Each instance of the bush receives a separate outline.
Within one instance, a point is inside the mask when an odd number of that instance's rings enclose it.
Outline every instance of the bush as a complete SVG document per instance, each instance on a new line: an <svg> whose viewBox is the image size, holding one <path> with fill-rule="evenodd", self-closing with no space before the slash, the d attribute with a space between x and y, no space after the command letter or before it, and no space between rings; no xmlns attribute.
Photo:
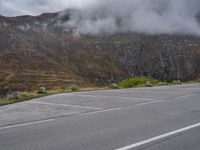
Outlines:
<svg viewBox="0 0 200 150"><path fill-rule="evenodd" d="M160 82L158 80L146 77L133 77L135 78L128 79L123 81L119 83L119 87L124 88L130 88L138 86L144 86L147 84L145 83L150 83L152 85L156 85Z"/></svg>
<svg viewBox="0 0 200 150"><path fill-rule="evenodd" d="M79 88L76 86L72 86L71 89L72 92L74 92L78 91Z"/></svg>
<svg viewBox="0 0 200 150"><path fill-rule="evenodd" d="M59 92L64 90L58 86L54 86L51 90L55 92Z"/></svg>

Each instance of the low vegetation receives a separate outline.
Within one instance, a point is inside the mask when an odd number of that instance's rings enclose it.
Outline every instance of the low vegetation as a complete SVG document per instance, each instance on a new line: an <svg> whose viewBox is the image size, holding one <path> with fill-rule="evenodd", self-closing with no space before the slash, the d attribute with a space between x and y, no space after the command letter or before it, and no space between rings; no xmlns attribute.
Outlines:
<svg viewBox="0 0 200 150"><path fill-rule="evenodd" d="M29 100L43 97L55 94L67 93L74 92L92 91L101 90L105 90L110 88L106 87L94 87L84 88L80 88L76 86L72 86L71 88L67 88L65 89L57 87L54 87L46 92L47 93L42 93L37 91L31 92L21 92L21 94L19 98L15 97L8 97L0 98L0 106L11 104L19 102L21 102Z"/></svg>
<svg viewBox="0 0 200 150"><path fill-rule="evenodd" d="M13 97L9 97L1 98L0 101L0 106L4 105L11 104L19 102L26 101L32 99L43 97L48 95L50 94L44 94L30 93L22 93L20 97L20 98Z"/></svg>
<svg viewBox="0 0 200 150"><path fill-rule="evenodd" d="M144 77L135 77L130 79L124 80L122 81L118 84L119 88L131 88L141 86L151 86L151 85L153 86L161 84L167 84L165 83L164 83L158 80L152 78Z"/></svg>
<svg viewBox="0 0 200 150"><path fill-rule="evenodd" d="M200 83L200 80L193 81L187 82L176 81L170 82L163 82L152 78L144 77L135 77L130 79L124 80L117 84L115 83L113 84L109 87L97 87L81 88L77 86L73 86L69 88L64 89L59 87L54 87L46 92L45 93L41 93L37 91L31 92L21 92L20 97L8 97L0 98L0 106L15 103L25 101L32 99L34 99L50 95L64 93L76 92L91 91L103 90L114 89L132 88L137 87L147 87L156 86L173 85L185 83L184 84L196 83Z"/></svg>

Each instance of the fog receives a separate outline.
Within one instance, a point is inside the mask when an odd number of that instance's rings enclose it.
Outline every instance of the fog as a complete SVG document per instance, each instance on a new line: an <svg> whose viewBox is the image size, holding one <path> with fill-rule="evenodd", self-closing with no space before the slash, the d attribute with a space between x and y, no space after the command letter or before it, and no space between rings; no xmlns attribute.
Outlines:
<svg viewBox="0 0 200 150"><path fill-rule="evenodd" d="M198 21L197 16L199 12L200 4L200 0L103 0L95 1L86 6L81 8L78 13L76 13L72 16L70 21L68 25L73 28L80 33L85 34L94 34L128 32L134 32L152 34L172 34L176 33L183 34L200 34L200 26Z"/></svg>
<svg viewBox="0 0 200 150"><path fill-rule="evenodd" d="M74 9L77 11L70 17L70 21L65 23L64 25L73 29L76 33L87 34L97 34L133 32L152 34L193 34L200 35L200 26L197 17L199 13L200 5L200 0L14 0L0 0L0 14L8 16L25 15L37 15L41 13L48 12L53 12L60 11L66 9Z"/></svg>

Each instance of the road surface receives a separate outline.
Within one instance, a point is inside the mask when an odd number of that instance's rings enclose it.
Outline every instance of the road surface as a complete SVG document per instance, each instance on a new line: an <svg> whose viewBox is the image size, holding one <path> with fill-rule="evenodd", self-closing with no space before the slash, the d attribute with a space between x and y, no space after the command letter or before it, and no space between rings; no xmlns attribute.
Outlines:
<svg viewBox="0 0 200 150"><path fill-rule="evenodd" d="M200 150L200 84L184 85L147 88L128 89L75 93L54 95L25 102L14 104L7 106L0 107L0 150L133 150Z"/></svg>

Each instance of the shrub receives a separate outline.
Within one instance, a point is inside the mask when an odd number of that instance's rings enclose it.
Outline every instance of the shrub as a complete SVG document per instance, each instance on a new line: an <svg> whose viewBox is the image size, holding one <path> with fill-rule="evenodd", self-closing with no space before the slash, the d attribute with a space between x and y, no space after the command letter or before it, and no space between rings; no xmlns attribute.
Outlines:
<svg viewBox="0 0 200 150"><path fill-rule="evenodd" d="M76 86L72 86L71 89L72 92L74 92L78 91L79 88Z"/></svg>
<svg viewBox="0 0 200 150"><path fill-rule="evenodd" d="M160 82L158 80L146 77L142 77L144 76L140 77L135 77L130 79L124 80L119 83L119 87L124 88L130 88L138 86L144 86L147 84L145 83L150 83L152 85L156 85Z"/></svg>
<svg viewBox="0 0 200 150"><path fill-rule="evenodd" d="M55 92L58 92L63 91L61 90L63 89L58 86L54 86L51 90Z"/></svg>

